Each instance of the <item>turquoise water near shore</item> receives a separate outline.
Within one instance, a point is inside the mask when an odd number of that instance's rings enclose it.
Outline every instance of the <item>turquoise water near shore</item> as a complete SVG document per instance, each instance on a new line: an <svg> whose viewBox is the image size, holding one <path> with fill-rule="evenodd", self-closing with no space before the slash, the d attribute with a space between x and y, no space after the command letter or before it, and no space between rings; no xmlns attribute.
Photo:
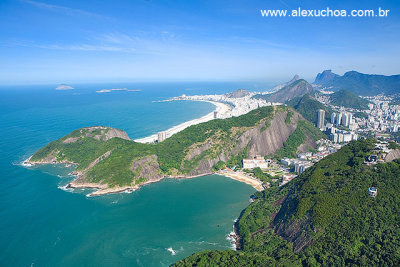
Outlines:
<svg viewBox="0 0 400 267"><path fill-rule="evenodd" d="M169 128L185 121L205 115L215 109L212 104L201 102L152 102L183 94L224 93L244 86L237 84L103 84L99 85L72 85L77 89L66 91L55 91L56 85L7 87L0 87L0 190L0 266L127 266L165 266L195 252L208 249L228 249L232 246L226 237L232 230L233 221L249 203L249 196L255 191L252 187L228 178L214 175L184 180L167 179L144 187L130 194L117 194L88 198L85 190L66 191L59 188L73 178L67 176L70 170L57 166L43 166L36 168L25 168L20 165L21 161L49 142L61 137L78 128L95 125L103 125L124 129L132 139L141 138ZM98 94L96 90L122 87L143 90L139 92L114 91L110 93ZM169 249L176 251L174 256Z"/></svg>

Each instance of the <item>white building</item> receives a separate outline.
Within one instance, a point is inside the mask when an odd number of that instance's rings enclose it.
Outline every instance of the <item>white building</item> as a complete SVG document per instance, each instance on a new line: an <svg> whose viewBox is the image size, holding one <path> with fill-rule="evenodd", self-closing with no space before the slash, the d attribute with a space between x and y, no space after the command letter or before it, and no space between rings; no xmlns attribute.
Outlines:
<svg viewBox="0 0 400 267"><path fill-rule="evenodd" d="M299 173L300 174L306 170L308 168L312 166L312 163L308 162L299 162L295 163L295 172Z"/></svg>
<svg viewBox="0 0 400 267"><path fill-rule="evenodd" d="M333 112L331 116L331 124L335 124L336 115L337 114Z"/></svg>
<svg viewBox="0 0 400 267"><path fill-rule="evenodd" d="M268 164L266 160L261 156L258 155L252 159L243 159L243 168L246 169L251 169L256 168L258 167L262 169L266 169L268 168Z"/></svg>
<svg viewBox="0 0 400 267"><path fill-rule="evenodd" d="M285 166L289 166L293 164L293 160L288 158L285 158L281 159L281 164Z"/></svg>
<svg viewBox="0 0 400 267"><path fill-rule="evenodd" d="M325 112L325 111L321 109L317 111L317 127L320 129L324 129Z"/></svg>
<svg viewBox="0 0 400 267"><path fill-rule="evenodd" d="M161 131L163 132L158 132L158 142L160 142L164 141L167 137L167 132L165 131Z"/></svg>
<svg viewBox="0 0 400 267"><path fill-rule="evenodd" d="M343 113L339 113L337 116L336 123L336 125L340 125L342 120Z"/></svg>

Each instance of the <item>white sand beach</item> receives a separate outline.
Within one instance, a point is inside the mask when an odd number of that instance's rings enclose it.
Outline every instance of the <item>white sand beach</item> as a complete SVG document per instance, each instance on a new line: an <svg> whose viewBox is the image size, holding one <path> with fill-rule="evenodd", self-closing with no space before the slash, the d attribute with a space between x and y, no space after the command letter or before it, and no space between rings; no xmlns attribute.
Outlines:
<svg viewBox="0 0 400 267"><path fill-rule="evenodd" d="M262 185L263 183L259 180L248 175L242 172L237 172L226 170L220 170L222 171L218 171L217 174L234 179L238 181L243 182L250 185L258 191L262 191L264 189Z"/></svg>
<svg viewBox="0 0 400 267"><path fill-rule="evenodd" d="M200 118L191 120L178 125L166 130L167 134L167 137L169 137L176 133L180 132L181 131L190 126L198 124L209 121L213 119L214 119L214 111L218 112L219 116L226 118L228 113L233 109L230 105L219 102L213 101L199 100L195 100L198 101L202 101L211 103L215 105L216 109L212 112ZM158 137L157 138L157 133L153 135L147 137L134 140L135 142L146 143L151 143L156 141ZM186 100L178 100L181 101L188 101ZM172 100L175 101L179 101L177 100Z"/></svg>

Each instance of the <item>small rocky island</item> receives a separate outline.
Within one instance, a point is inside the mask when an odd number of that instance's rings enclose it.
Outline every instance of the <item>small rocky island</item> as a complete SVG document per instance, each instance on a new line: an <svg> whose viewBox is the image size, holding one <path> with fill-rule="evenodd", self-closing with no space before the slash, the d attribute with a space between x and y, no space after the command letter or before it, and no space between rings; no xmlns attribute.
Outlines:
<svg viewBox="0 0 400 267"><path fill-rule="evenodd" d="M38 151L26 161L31 164L50 164L61 163L78 165L74 172L76 179L67 186L71 188L94 188L99 189L91 194L91 196L137 189L143 185L161 180L165 177L178 178L187 178L215 173L219 166L231 166L240 165L243 159L249 156L262 155L271 155L283 147L286 141L293 139L297 140L294 149L305 150L315 147L315 141L324 137L322 133L293 109L285 106L269 106L257 109L243 115L226 119L217 119L189 127L159 143L143 144L132 141L124 131L108 127L98 126L79 129L49 144Z"/></svg>
<svg viewBox="0 0 400 267"><path fill-rule="evenodd" d="M57 89L55 90L72 90L75 89L71 86L66 84L61 84L55 88Z"/></svg>

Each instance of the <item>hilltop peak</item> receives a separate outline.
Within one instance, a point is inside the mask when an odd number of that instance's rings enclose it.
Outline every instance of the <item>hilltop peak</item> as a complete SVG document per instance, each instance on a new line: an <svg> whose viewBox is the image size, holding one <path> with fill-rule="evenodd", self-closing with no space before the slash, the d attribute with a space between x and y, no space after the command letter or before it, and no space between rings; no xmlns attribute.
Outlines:
<svg viewBox="0 0 400 267"><path fill-rule="evenodd" d="M233 98L239 98L244 97L250 95L250 94L247 90L243 89L238 89L234 91L225 95L226 97Z"/></svg>
<svg viewBox="0 0 400 267"><path fill-rule="evenodd" d="M276 86L272 88L271 92L275 92L278 91L286 86L287 86L299 80L300 79L299 75L296 74L290 81L277 85Z"/></svg>
<svg viewBox="0 0 400 267"><path fill-rule="evenodd" d="M332 70L328 69L330 70L325 70L321 73L318 73L315 79L314 84L324 84L331 81L337 77L339 77L340 76L332 72Z"/></svg>

